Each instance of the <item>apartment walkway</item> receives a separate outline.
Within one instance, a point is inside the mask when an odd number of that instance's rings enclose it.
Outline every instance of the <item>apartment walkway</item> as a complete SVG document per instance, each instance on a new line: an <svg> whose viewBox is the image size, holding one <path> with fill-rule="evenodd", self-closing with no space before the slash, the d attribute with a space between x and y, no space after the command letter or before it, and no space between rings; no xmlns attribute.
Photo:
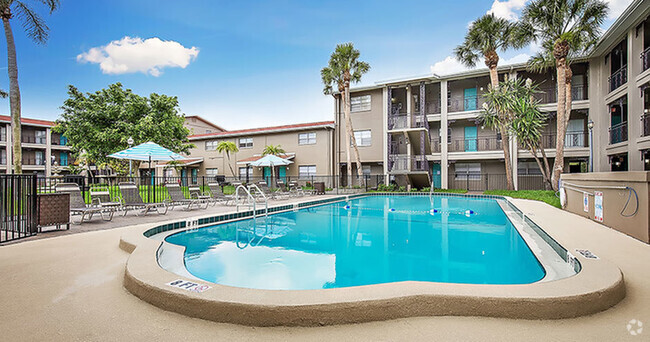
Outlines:
<svg viewBox="0 0 650 342"><path fill-rule="evenodd" d="M258 328L216 323L187 317L161 310L138 299L125 290L122 285L125 263L129 255L118 247L120 235L133 227L126 227L25 242L0 247L0 271L4 281L0 282L0 297L3 303L0 307L0 329L3 341L113 341L136 340L176 341L217 340L240 341L258 340L271 341L351 340L358 341L422 341L445 340L480 341L561 341L641 341L650 336L650 269L646 263L650 258L650 246L586 219L557 209L540 202L514 200L517 205L561 243L568 241L578 241L600 257L614 263L623 270L627 287L627 297L614 308L595 315L573 319L552 321L534 321L470 317L425 317L352 325L311 328ZM647 327L641 336L631 336L625 327L630 319L642 320Z"/></svg>

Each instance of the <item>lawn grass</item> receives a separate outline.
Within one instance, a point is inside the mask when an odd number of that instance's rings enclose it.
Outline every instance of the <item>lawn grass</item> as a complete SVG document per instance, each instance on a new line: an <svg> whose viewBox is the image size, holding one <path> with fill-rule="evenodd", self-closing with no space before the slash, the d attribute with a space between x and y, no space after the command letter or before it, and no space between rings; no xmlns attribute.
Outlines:
<svg viewBox="0 0 650 342"><path fill-rule="evenodd" d="M464 189L434 189L434 191L432 192L439 193L451 193L464 194L468 192L468 190Z"/></svg>
<svg viewBox="0 0 650 342"><path fill-rule="evenodd" d="M487 195L508 196L513 198L528 199L541 201L556 207L561 208L560 200L559 199L554 191L542 190L520 190L516 191L504 190L488 190L483 193Z"/></svg>

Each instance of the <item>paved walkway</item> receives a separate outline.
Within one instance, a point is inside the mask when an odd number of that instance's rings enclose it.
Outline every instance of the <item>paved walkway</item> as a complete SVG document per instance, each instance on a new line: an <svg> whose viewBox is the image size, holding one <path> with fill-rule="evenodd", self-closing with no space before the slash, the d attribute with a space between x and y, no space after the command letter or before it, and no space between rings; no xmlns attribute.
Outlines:
<svg viewBox="0 0 650 342"><path fill-rule="evenodd" d="M127 254L118 248L119 236L132 227L116 228L31 241L0 247L0 341L109 341L144 340L167 341L217 340L240 341L258 340L271 341L425 341L442 340L467 341L650 341L650 246L584 218L560 210L539 202L515 200L518 206L560 242L576 238L601 258L610 260L620 267L625 275L628 293L626 298L614 308L595 315L573 319L535 321L471 317L422 317L352 325L311 328L257 328L217 323L190 318L161 310L138 299L123 288L122 281ZM632 318L645 322L645 329L641 336L631 336L625 327Z"/></svg>

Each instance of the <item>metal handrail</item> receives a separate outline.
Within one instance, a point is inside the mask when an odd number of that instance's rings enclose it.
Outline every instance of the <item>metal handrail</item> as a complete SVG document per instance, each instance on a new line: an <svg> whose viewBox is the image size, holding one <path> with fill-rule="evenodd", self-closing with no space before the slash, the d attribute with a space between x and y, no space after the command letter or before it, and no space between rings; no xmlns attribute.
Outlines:
<svg viewBox="0 0 650 342"><path fill-rule="evenodd" d="M248 189L242 185L238 185L235 192L235 197L236 209L238 213L239 211L240 204L239 199L239 190L241 189L247 194L247 198L250 204L251 199L252 200L253 210L253 217L255 220L256 212L256 202L254 197L253 197Z"/></svg>
<svg viewBox="0 0 650 342"><path fill-rule="evenodd" d="M257 185L257 184L252 183L254 184L252 184L248 186L248 191L250 195L250 189L252 188L256 189L257 192L261 194L264 199L265 207L265 216L268 216L268 199L266 195ZM255 214L254 212L254 216L255 218Z"/></svg>

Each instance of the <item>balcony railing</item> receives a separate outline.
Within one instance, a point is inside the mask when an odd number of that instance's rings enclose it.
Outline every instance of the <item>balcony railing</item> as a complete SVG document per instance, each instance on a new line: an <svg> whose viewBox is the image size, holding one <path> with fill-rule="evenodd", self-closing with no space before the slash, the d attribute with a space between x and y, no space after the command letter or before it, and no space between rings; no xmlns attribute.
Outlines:
<svg viewBox="0 0 650 342"><path fill-rule="evenodd" d="M614 144L626 141L628 140L628 127L627 122L622 122L620 123L610 127L609 130L610 144Z"/></svg>
<svg viewBox="0 0 650 342"><path fill-rule="evenodd" d="M390 171L428 171L428 163L425 155L407 155L402 154L398 155L389 155L389 161L391 162L392 166Z"/></svg>
<svg viewBox="0 0 650 342"><path fill-rule="evenodd" d="M25 158L23 158L23 165L24 165L38 166L45 165L45 160L43 159Z"/></svg>
<svg viewBox="0 0 650 342"><path fill-rule="evenodd" d="M390 116L388 118L388 129L401 129L418 128L427 127L428 122L426 116L418 113L414 113L412 114L401 114Z"/></svg>
<svg viewBox="0 0 650 342"><path fill-rule="evenodd" d="M440 114L441 112L441 103L439 102L432 102L426 104L427 110L426 109L427 114Z"/></svg>
<svg viewBox="0 0 650 342"><path fill-rule="evenodd" d="M448 112L458 112L476 110L481 110L484 102L481 95L476 95L474 96L453 97L449 100L448 107Z"/></svg>
<svg viewBox="0 0 650 342"><path fill-rule="evenodd" d="M437 138L432 138L430 141L432 153L439 153L441 150L440 144L440 140Z"/></svg>
<svg viewBox="0 0 650 342"><path fill-rule="evenodd" d="M22 137L21 135L21 141L22 143L41 144L46 144L46 138L27 135L23 135Z"/></svg>
<svg viewBox="0 0 650 342"><path fill-rule="evenodd" d="M647 47L641 54L642 66L642 70L644 71L650 68L650 47Z"/></svg>
<svg viewBox="0 0 650 342"><path fill-rule="evenodd" d="M640 121L641 119L641 130L640 135L643 136L649 136L650 134L650 113L646 113L641 116Z"/></svg>
<svg viewBox="0 0 650 342"><path fill-rule="evenodd" d="M538 92L534 94L534 98L542 104L554 103L557 102L557 85L542 87L538 88ZM572 85L571 90L571 95L572 101L587 100L587 92L584 85Z"/></svg>
<svg viewBox="0 0 650 342"><path fill-rule="evenodd" d="M568 131L565 135L565 148L580 147L588 147L588 142L587 140L588 136L587 132L583 131ZM557 135L554 133L550 134L546 134L542 135L542 147L546 149L555 149L557 142Z"/></svg>
<svg viewBox="0 0 650 342"><path fill-rule="evenodd" d="M6 157L2 156L4 157L0 157L0 165L6 165L7 163L7 161Z"/></svg>
<svg viewBox="0 0 650 342"><path fill-rule="evenodd" d="M495 136L490 137L465 138L461 139L452 139L451 143L449 146L449 152L464 152L487 151L491 151L502 150L502 140Z"/></svg>
<svg viewBox="0 0 650 342"><path fill-rule="evenodd" d="M627 82L627 66L624 66L619 69L613 73L611 75L608 80L609 82L609 88L610 92L613 91L621 86Z"/></svg>

